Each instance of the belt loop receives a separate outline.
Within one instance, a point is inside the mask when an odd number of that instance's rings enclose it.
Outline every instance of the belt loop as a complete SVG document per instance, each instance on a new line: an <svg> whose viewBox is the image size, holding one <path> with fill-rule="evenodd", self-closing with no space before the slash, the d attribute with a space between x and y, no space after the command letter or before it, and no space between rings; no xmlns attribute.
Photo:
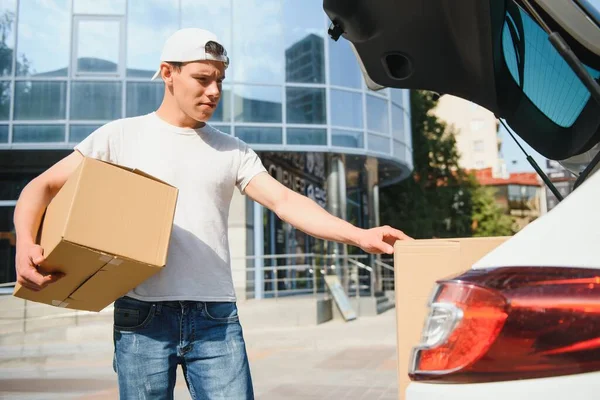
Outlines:
<svg viewBox="0 0 600 400"><path fill-rule="evenodd" d="M199 301L197 303L197 310L201 310L199 311L203 310L204 304L203 302Z"/></svg>
<svg viewBox="0 0 600 400"><path fill-rule="evenodd" d="M162 302L158 302L154 304L156 304L156 315L160 315L161 314L162 306L163 306Z"/></svg>

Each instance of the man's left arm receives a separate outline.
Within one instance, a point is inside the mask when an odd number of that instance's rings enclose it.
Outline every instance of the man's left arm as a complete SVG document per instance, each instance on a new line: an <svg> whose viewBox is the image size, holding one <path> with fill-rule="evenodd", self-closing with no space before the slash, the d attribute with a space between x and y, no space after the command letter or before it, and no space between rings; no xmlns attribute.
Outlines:
<svg viewBox="0 0 600 400"><path fill-rule="evenodd" d="M369 229L362 229L330 214L309 198L291 190L266 173L260 173L250 180L245 189L246 195L272 211L281 219L309 235L322 239L357 246L370 253L393 253L393 245L396 240L412 239L401 231L388 226L377 227Z"/></svg>

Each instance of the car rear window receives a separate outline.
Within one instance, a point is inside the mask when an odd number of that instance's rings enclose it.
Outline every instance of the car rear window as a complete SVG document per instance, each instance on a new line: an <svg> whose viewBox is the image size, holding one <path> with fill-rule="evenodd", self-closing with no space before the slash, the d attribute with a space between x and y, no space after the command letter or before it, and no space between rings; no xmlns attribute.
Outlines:
<svg viewBox="0 0 600 400"><path fill-rule="evenodd" d="M590 93L577 76L548 40L548 34L522 8L518 7L518 14L507 13L502 34L502 43L504 58L512 77L535 106L556 124L566 128L571 127L579 116L590 97ZM600 76L600 72L587 66L588 73L597 80Z"/></svg>

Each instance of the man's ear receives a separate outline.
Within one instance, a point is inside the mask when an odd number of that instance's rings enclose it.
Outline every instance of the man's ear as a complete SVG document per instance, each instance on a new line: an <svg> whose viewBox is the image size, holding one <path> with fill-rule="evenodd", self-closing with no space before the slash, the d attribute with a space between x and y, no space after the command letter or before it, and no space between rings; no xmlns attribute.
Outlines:
<svg viewBox="0 0 600 400"><path fill-rule="evenodd" d="M169 84L173 82L172 81L174 71L173 66L165 62L160 63L161 76L164 82Z"/></svg>

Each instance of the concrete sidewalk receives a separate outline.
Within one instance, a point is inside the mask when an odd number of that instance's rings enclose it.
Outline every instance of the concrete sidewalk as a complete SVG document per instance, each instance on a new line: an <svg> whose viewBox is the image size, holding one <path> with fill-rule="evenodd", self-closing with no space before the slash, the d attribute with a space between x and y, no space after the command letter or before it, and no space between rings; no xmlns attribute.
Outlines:
<svg viewBox="0 0 600 400"><path fill-rule="evenodd" d="M300 399L397 399L395 311L390 310L376 317L363 317L348 323L335 320L320 325L288 327L257 325L252 323L252 307L240 304L241 321L244 326L257 400ZM118 399L116 377L112 369L112 327L109 315L105 314L75 327L60 327L48 328L41 332L28 333L25 337L20 333L0 334L0 399ZM179 370L175 399L190 399L185 383Z"/></svg>

